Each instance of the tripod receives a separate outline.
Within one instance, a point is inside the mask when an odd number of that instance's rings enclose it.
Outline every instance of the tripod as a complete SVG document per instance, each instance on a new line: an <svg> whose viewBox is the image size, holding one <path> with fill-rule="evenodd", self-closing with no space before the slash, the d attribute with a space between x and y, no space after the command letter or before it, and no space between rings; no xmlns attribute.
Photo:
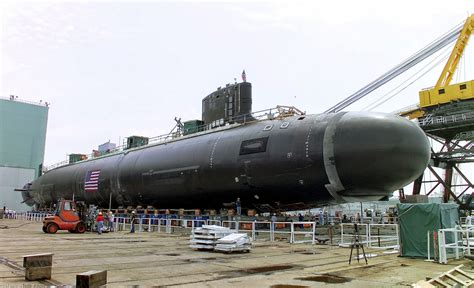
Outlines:
<svg viewBox="0 0 474 288"><path fill-rule="evenodd" d="M351 245L351 249L349 261L349 264L351 264L352 257L353 253L353 249L356 248L357 258L359 264L360 260L359 248L361 248L366 264L368 264L367 258L365 252L363 245L359 242L360 234L359 236L359 231L357 223L354 223L354 229L353 240Z"/></svg>

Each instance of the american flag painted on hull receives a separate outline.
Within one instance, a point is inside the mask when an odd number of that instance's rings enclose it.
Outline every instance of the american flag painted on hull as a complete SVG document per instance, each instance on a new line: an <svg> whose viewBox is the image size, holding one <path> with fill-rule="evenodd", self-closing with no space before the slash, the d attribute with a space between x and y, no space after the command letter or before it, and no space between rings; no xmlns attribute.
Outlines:
<svg viewBox="0 0 474 288"><path fill-rule="evenodd" d="M99 178L100 174L100 170L91 170L93 171L88 171L85 176L84 185L84 191L87 192L97 192L98 190Z"/></svg>

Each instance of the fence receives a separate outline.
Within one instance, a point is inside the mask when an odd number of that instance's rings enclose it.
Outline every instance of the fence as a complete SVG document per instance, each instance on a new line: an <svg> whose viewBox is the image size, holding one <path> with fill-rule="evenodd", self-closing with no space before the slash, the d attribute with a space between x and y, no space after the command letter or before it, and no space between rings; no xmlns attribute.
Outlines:
<svg viewBox="0 0 474 288"><path fill-rule="evenodd" d="M12 212L8 213L5 213L4 216L5 219L12 219L28 221L41 222L45 219L44 218L51 215L50 213L40 212L23 212L21 213Z"/></svg>
<svg viewBox="0 0 474 288"><path fill-rule="evenodd" d="M399 233L397 224L370 224L368 227L368 246L372 248L376 248L387 249L391 248L395 249L399 249L400 245L399 244ZM382 229L382 235L380 232Z"/></svg>
<svg viewBox="0 0 474 288"><path fill-rule="evenodd" d="M136 218L135 223L135 231L142 232L160 232L171 233L179 231L185 233L192 233L194 229L203 225L213 225L220 224L220 220L194 219L186 219L164 218L148 218L142 217L140 218ZM114 217L114 226L117 228L113 231L122 231L131 230L131 217Z"/></svg>
<svg viewBox="0 0 474 288"><path fill-rule="evenodd" d="M344 247L349 247L353 242L356 234L358 235L359 239L359 243L363 244L367 244L368 242L368 225L370 224L357 224L358 232L356 232L355 228L355 224L349 223L342 223L340 224L341 228L341 240L340 238L339 246Z"/></svg>
<svg viewBox="0 0 474 288"><path fill-rule="evenodd" d="M353 243L355 239L355 235L359 235L358 236L359 243L366 245L371 248L376 248L387 249L391 248L398 249L399 247L399 233L397 224L357 224L358 233L355 228L355 224L349 223L340 223L341 231L341 238L339 246L344 247L349 247ZM382 233L379 232L382 230Z"/></svg>
<svg viewBox="0 0 474 288"><path fill-rule="evenodd" d="M253 241L272 241L285 240L291 243L309 243L314 244L321 239L316 238L317 222L308 221L290 222L276 221L278 222L264 221L232 221L212 219L187 219L167 218L145 217L137 217L135 221L134 228L136 232L178 233L191 234L195 229L204 225L215 225L229 228L241 233L247 233ZM359 234L359 242L373 248L398 248L399 244L398 235L398 228L396 224L358 224ZM352 244L354 237L354 224L350 223L341 223L339 226L341 230L339 246L348 247ZM46 213L26 212L28 213L18 213L8 216L8 219L15 219L40 222L50 214ZM108 232L126 231L130 231L132 225L130 217L116 216L113 222L114 229ZM328 232L328 239L323 239L322 243L329 240L333 241L334 225L329 225Z"/></svg>
<svg viewBox="0 0 474 288"><path fill-rule="evenodd" d="M314 245L315 241L315 230L316 226L315 222L280 222L258 221L223 221L221 226L227 227L241 233L247 233L252 240L267 240L272 241L285 239L291 243L305 243L310 242Z"/></svg>
<svg viewBox="0 0 474 288"><path fill-rule="evenodd" d="M461 255L462 256L467 255L471 255L471 249L474 249L474 226L470 225L466 225L462 226L456 226L455 228L439 229L438 232L438 262L443 264L447 264L448 259L451 258L459 259ZM429 252L429 245L428 250Z"/></svg>

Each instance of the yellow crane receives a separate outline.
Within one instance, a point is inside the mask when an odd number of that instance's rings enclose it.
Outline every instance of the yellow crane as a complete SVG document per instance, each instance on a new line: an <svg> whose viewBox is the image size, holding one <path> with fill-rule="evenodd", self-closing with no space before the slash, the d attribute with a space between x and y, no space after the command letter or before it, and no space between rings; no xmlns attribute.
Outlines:
<svg viewBox="0 0 474 288"><path fill-rule="evenodd" d="M419 92L419 107L416 109L400 113L400 115L412 119L424 116L426 112L442 105L463 100L474 100L474 80L453 84L449 85L470 37L474 30L474 13L466 20L454 47L448 60L436 84L433 88L423 90Z"/></svg>

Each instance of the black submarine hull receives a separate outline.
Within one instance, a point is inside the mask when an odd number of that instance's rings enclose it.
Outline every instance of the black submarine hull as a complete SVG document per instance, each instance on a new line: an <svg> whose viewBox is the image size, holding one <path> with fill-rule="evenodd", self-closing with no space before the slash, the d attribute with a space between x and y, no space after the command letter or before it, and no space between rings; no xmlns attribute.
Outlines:
<svg viewBox="0 0 474 288"><path fill-rule="evenodd" d="M330 203L376 200L392 195L393 191L407 185L422 174L428 163L430 156L429 143L423 131L415 124L400 117L388 114L360 112L343 112L335 114L300 115L245 124L236 124L190 135L164 143L145 146L53 169L31 183L27 191L22 192L26 204L46 207L60 198L73 199L107 208L112 200L112 207L122 206L151 205L160 208L192 208L217 209L239 197L246 208L290 210L315 207ZM98 191L85 191L84 183L90 171L99 171Z"/></svg>

